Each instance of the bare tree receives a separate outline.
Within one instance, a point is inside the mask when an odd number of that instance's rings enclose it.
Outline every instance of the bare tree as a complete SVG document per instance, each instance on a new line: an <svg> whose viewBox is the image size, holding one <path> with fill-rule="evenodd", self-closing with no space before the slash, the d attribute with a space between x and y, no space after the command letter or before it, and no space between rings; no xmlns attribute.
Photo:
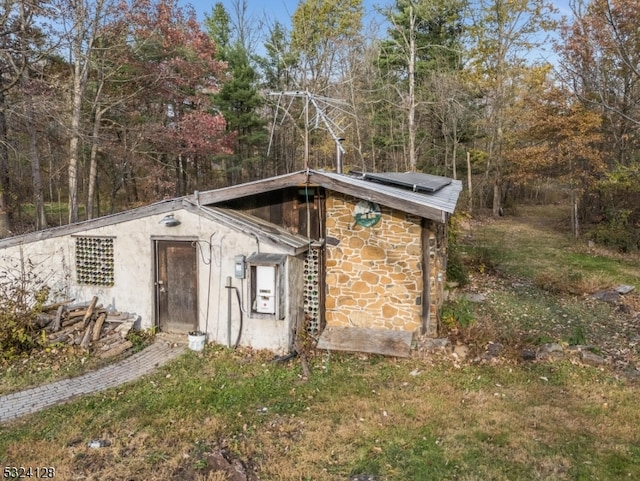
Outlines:
<svg viewBox="0 0 640 481"><path fill-rule="evenodd" d="M78 189L78 171L80 148L82 137L82 106L96 41L103 20L113 5L112 0L57 0L55 6L61 19L63 30L64 45L68 50L70 64L72 68L72 85L70 93L69 143L68 164L69 223L76 223L79 219L78 212L79 208Z"/></svg>
<svg viewBox="0 0 640 481"><path fill-rule="evenodd" d="M519 77L526 68L527 55L532 48L539 47L542 40L542 34L556 26L551 15L556 11L546 0L479 0L474 6L474 18L470 33L472 43L470 67L473 82L480 87L483 94L486 114L482 124L483 129L486 135L488 160L487 165L487 176L493 185L493 196L492 207L493 215L497 217L502 210L502 194L504 186L505 172L507 168L506 139L511 128L509 110L515 98L517 89L520 84Z"/></svg>
<svg viewBox="0 0 640 481"><path fill-rule="evenodd" d="M11 207L9 201L10 188L8 136L7 121L7 94L19 84L31 58L27 47L28 43L26 38L32 25L34 4L20 0L2 0L0 11L0 237L7 237L10 233L10 219Z"/></svg>

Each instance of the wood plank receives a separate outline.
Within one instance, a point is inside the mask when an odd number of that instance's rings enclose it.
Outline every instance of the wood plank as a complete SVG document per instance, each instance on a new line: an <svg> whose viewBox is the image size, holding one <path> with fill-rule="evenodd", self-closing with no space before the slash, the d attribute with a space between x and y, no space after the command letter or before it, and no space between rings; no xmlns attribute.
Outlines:
<svg viewBox="0 0 640 481"><path fill-rule="evenodd" d="M101 334L103 323L104 323L106 318L106 314L105 313L101 313L98 317L95 324L94 329L92 336L92 340L95 341L99 340Z"/></svg>
<svg viewBox="0 0 640 481"><path fill-rule="evenodd" d="M85 331L81 342L80 345L83 349L88 350L90 342L91 342L93 329L95 325L95 321L91 320L88 324Z"/></svg>
<svg viewBox="0 0 640 481"><path fill-rule="evenodd" d="M103 359L114 357L122 353L133 346L132 342L128 341L118 343L118 344L108 350L103 352L99 354L99 357Z"/></svg>
<svg viewBox="0 0 640 481"><path fill-rule="evenodd" d="M84 316L83 321L83 326L87 326L96 306L98 300L98 296L93 296L90 304Z"/></svg>
<svg viewBox="0 0 640 481"><path fill-rule="evenodd" d="M399 357L409 357L410 355L413 333L408 331L391 330L350 327L326 327L322 333L317 345L317 349L358 352L362 352Z"/></svg>
<svg viewBox="0 0 640 481"><path fill-rule="evenodd" d="M66 300L55 303L42 306L41 310L45 312L55 310L59 308L59 307L66 306L70 304L76 300L74 299L69 299L67 300Z"/></svg>
<svg viewBox="0 0 640 481"><path fill-rule="evenodd" d="M279 176L218 189L205 192L200 192L198 198L199 203L203 205L208 205L248 196L254 195L297 185L305 182L306 178L305 174L300 172L285 174ZM186 198L195 202L195 198L192 196Z"/></svg>
<svg viewBox="0 0 640 481"><path fill-rule="evenodd" d="M62 305L58 307L52 327L52 331L55 332L59 331L61 327L62 317L64 306Z"/></svg>

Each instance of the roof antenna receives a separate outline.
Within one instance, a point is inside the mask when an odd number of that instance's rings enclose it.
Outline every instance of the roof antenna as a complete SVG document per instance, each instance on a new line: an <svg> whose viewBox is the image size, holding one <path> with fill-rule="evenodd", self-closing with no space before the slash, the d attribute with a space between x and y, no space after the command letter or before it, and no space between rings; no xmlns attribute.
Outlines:
<svg viewBox="0 0 640 481"><path fill-rule="evenodd" d="M337 123L344 115L351 115L346 109L347 103L341 100L318 96L307 91L282 91L280 92L270 92L269 95L279 97L277 108L280 108L280 100L283 96L305 98L305 104L304 108L305 120L305 169L309 170L309 139L308 135L309 125L309 104L313 106L316 114L313 120L314 126L317 129L321 120L336 144L336 173L342 173L342 155L346 152L342 144L344 138L337 134L343 132L344 129ZM331 112L335 119L331 118L327 111Z"/></svg>

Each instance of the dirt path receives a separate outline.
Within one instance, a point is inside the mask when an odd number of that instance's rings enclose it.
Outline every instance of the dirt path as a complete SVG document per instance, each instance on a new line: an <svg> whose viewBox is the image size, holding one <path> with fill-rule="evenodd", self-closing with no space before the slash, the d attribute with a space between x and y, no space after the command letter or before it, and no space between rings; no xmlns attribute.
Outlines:
<svg viewBox="0 0 640 481"><path fill-rule="evenodd" d="M477 322L469 336L481 352L489 342L498 342L511 347L515 357L526 348L538 348L545 343L557 343L569 349L577 348L588 350L604 359L605 363L619 370L637 373L636 367L640 366L640 258L636 255L624 255L597 248L583 241L573 242L566 222L567 212L559 208L535 206L520 208L517 215L471 221L464 233L466 262L470 268L470 283L462 292L480 294L485 300L475 306ZM630 283L637 289L624 295L619 295L613 290L617 285ZM598 297L603 290L611 295Z"/></svg>

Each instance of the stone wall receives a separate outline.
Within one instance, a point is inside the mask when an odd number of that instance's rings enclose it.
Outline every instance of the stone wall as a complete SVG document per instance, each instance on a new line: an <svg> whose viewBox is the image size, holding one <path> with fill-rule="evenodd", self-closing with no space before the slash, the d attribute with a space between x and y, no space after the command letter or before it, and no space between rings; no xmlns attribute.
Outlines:
<svg viewBox="0 0 640 481"><path fill-rule="evenodd" d="M414 331L421 330L423 305L422 236L421 218L413 215L380 206L382 216L378 223L370 228L357 225L354 218L354 208L360 199L328 191L326 202L326 284L325 313L327 326L345 327L349 326Z"/></svg>

